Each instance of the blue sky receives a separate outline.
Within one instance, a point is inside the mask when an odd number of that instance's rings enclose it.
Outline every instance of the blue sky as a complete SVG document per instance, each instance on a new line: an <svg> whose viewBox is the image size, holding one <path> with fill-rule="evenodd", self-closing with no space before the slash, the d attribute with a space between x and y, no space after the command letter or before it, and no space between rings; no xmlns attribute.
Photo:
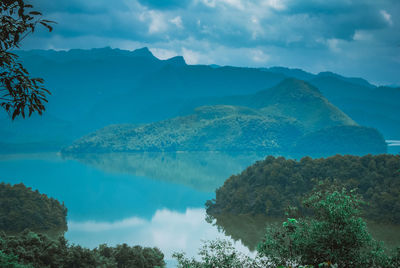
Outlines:
<svg viewBox="0 0 400 268"><path fill-rule="evenodd" d="M211 64L258 67L282 66L302 69L316 73L329 70L348 76L356 76L363 77L376 84L400 84L400 0L394 0L154 0L28 0L49 19L58 22L52 34L41 30L25 40L22 49L67 49L76 48L111 47L131 50L145 46L149 47L155 56L163 59L182 54L189 64Z"/></svg>

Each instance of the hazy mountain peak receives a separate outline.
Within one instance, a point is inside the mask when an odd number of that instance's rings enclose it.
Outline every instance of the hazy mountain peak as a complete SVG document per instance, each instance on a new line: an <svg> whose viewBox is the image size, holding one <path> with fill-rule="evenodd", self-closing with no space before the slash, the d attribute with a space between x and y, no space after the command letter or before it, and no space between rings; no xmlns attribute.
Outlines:
<svg viewBox="0 0 400 268"><path fill-rule="evenodd" d="M135 56L146 57L155 57L149 49L148 47L142 47L144 48L137 49L133 51L132 50L132 54Z"/></svg>
<svg viewBox="0 0 400 268"><path fill-rule="evenodd" d="M166 60L167 63L177 66L183 66L187 65L183 56L177 56L170 58Z"/></svg>
<svg viewBox="0 0 400 268"><path fill-rule="evenodd" d="M308 83L304 81L293 78L287 78L271 89L271 93L275 93L274 95L278 94L282 98L301 99L305 97L322 97L322 95L320 91L315 87Z"/></svg>
<svg viewBox="0 0 400 268"><path fill-rule="evenodd" d="M358 85L364 86L368 88L375 88L375 86L371 84L366 80L361 78L353 77L345 77L335 73L327 71L323 72L318 73L317 77L329 77L338 79L344 81L352 83Z"/></svg>
<svg viewBox="0 0 400 268"><path fill-rule="evenodd" d="M283 74L288 77L296 78L298 79L307 81L312 79L316 76L314 74L307 72L297 68L289 68L280 66L276 66L274 67L266 68L262 68L262 70L278 74Z"/></svg>

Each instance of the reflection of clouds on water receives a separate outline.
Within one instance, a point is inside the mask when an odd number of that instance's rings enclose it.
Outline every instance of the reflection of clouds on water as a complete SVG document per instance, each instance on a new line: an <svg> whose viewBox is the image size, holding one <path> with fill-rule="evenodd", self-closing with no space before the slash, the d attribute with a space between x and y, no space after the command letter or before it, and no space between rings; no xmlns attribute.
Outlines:
<svg viewBox="0 0 400 268"><path fill-rule="evenodd" d="M144 220L136 217L132 217L132 218L125 219L120 221L110 222L105 222L89 221L81 222L69 221L68 224L69 230L76 230L88 232L93 232L106 231L118 229L125 228L133 227L145 224L147 222Z"/></svg>
<svg viewBox="0 0 400 268"><path fill-rule="evenodd" d="M184 251L189 256L196 256L198 250L202 245L202 241L207 240L213 240L219 238L228 239L213 226L205 221L205 209L188 209L183 213L164 209L155 211L156 212L150 221L136 217L129 218L113 222L104 222L90 221L78 222L72 220L68 222L69 230L66 236L70 242L93 248L98 245L104 243L111 245L126 243L130 245L139 245L160 248L165 255L167 260L171 258L172 253L179 251ZM239 242L232 242L238 250L246 254L251 254L249 250Z"/></svg>
<svg viewBox="0 0 400 268"><path fill-rule="evenodd" d="M389 146L400 146L400 140L386 140L386 142L388 145Z"/></svg>

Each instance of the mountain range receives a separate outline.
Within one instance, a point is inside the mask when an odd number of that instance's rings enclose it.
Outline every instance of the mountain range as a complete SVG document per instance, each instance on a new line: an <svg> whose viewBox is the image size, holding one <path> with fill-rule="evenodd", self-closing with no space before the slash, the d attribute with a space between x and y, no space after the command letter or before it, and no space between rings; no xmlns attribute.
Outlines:
<svg viewBox="0 0 400 268"><path fill-rule="evenodd" d="M247 68L226 66L188 65L180 56L165 60L158 59L146 48L130 51L106 48L100 49L59 51L43 50L19 51L18 55L32 75L45 78L46 87L52 92L44 117L35 116L27 120L18 119L12 122L5 113L0 115L0 137L2 141L1 151L6 152L22 150L59 150L82 136L112 124L134 124L129 127L148 127L149 123L163 122L196 114L195 109L200 106L213 106L217 104L225 106L239 106L254 110L257 116L261 115L271 122L279 117L284 118L283 125L292 120L291 126L304 134L327 127L336 126L335 119L340 124L352 126L360 125L377 128L388 139L396 139L400 130L400 121L395 117L400 105L396 101L400 93L400 88L384 87L377 87L360 78L347 78L336 74L324 72L316 75L297 69L290 69L281 67L265 68ZM297 99L297 103L304 103L300 95L286 94L282 83L288 83L290 77L297 79L295 84L307 82L307 88L312 93L304 95L317 101L296 110L284 103ZM322 108L327 114L314 113ZM270 104L279 102L278 108ZM274 93L277 88L282 92ZM324 120L331 115L330 121ZM238 114L242 116L242 110Z"/></svg>
<svg viewBox="0 0 400 268"><path fill-rule="evenodd" d="M386 152L386 144L381 134L376 130L359 126L350 118L324 98L318 89L303 81L291 78L287 78L276 86L252 95L236 96L226 98L206 99L210 102L218 102L218 105L196 107L191 114L139 126L131 125L111 125L90 134L76 141L68 147L63 149L63 153L96 153L164 151L170 152L179 151L262 151L270 154L294 152L301 147L310 148L310 145L319 144L311 153L318 152L320 146L324 152L361 154ZM330 142L332 129L335 137L340 137L338 142ZM329 137L323 145L317 142L325 137L321 132Z"/></svg>

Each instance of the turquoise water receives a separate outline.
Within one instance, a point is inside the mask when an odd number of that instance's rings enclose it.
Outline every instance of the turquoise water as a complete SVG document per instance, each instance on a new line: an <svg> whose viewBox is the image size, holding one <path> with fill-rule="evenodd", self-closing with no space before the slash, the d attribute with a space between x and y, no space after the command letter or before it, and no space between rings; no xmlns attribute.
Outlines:
<svg viewBox="0 0 400 268"><path fill-rule="evenodd" d="M203 240L226 237L205 220L204 202L214 197L214 192L230 175L241 171L262 156L258 155L233 156L220 153L192 153L170 154L161 153L147 154L116 154L83 156L78 159L65 159L56 153L49 154L6 155L0 156L0 180L10 184L22 183L65 203L68 210L68 231L65 235L70 242L88 247L94 247L102 243L113 245L121 243L154 247L158 247L165 253L167 261L175 251L184 251L194 257ZM235 244L242 252L249 252L239 241Z"/></svg>
<svg viewBox="0 0 400 268"><path fill-rule="evenodd" d="M235 247L245 254L252 254L247 247L253 249L264 231L264 225L270 219L252 219L237 217L225 221L226 225L218 227L205 222L204 202L215 197L215 189L222 185L229 176L240 172L256 161L265 158L259 154L248 154L236 155L212 152L198 152L196 153L150 153L83 155L73 158L64 158L55 153L46 154L0 155L0 181L13 184L22 183L65 203L68 210L68 231L65 235L70 242L92 248L103 243L114 245L123 243L161 248L170 267L175 265L171 258L172 252L183 251L189 256L195 256L203 241L219 238L236 239ZM378 238L395 245L398 238L399 226L372 226Z"/></svg>

